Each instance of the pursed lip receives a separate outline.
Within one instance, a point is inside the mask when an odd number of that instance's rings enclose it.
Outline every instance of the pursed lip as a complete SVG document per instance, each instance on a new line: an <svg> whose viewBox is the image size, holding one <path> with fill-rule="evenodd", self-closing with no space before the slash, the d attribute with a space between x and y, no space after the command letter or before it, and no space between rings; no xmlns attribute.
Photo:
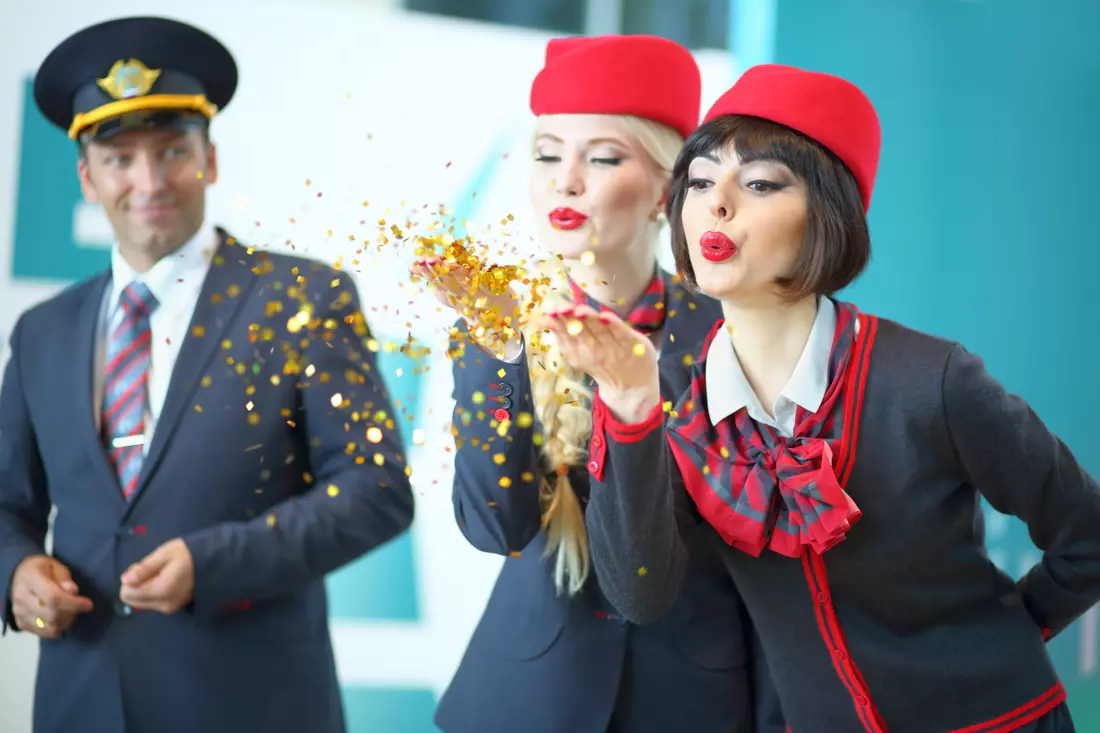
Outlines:
<svg viewBox="0 0 1100 733"><path fill-rule="evenodd" d="M557 229L562 230L569 230L576 229L588 221L588 216L567 207L560 207L553 210L549 214L549 219L552 226Z"/></svg>
<svg viewBox="0 0 1100 733"><path fill-rule="evenodd" d="M712 262L722 262L734 256L738 250L736 243L726 235L715 231L707 231L701 236L699 244L704 258Z"/></svg>

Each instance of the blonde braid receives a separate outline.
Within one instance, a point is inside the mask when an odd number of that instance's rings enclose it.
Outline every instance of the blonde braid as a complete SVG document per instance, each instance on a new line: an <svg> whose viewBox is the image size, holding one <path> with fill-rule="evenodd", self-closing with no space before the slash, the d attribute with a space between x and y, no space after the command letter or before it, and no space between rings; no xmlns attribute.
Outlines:
<svg viewBox="0 0 1100 733"><path fill-rule="evenodd" d="M539 488L543 511L542 525L546 535L546 558L555 554L554 581L559 594L575 595L583 588L590 571L589 547L583 509L569 479L568 470L586 460L592 429L591 401L592 392L585 383L585 375L566 363L552 334L527 326L524 331L535 416L541 428L542 454L550 470L541 472ZM628 129L639 141L658 168L666 174L670 172L684 140L673 128L643 118L623 116ZM546 312L568 303L568 287L564 267L558 267L551 275L556 281L554 291L540 303L538 311ZM538 323L538 312L528 322ZM552 258L551 266L559 260Z"/></svg>

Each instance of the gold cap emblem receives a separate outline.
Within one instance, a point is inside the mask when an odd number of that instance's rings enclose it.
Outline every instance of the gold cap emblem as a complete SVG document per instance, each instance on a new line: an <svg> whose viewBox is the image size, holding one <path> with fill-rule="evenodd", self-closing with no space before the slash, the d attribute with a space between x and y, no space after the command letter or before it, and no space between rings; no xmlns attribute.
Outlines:
<svg viewBox="0 0 1100 733"><path fill-rule="evenodd" d="M116 100L127 99L142 96L148 93L160 74L161 70L152 70L146 67L140 60L132 59L125 61L120 59L114 63L111 69L105 77L97 80L99 86Z"/></svg>

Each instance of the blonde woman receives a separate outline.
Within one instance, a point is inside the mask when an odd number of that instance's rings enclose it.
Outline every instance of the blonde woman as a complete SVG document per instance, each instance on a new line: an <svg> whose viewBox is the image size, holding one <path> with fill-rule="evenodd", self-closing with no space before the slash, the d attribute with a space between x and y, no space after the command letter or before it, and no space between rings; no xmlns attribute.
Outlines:
<svg viewBox="0 0 1100 733"><path fill-rule="evenodd" d="M767 669L755 655L739 596L712 549L701 544L693 549L689 582L672 614L645 628L630 624L608 603L590 566L584 514L587 501L592 382L582 373L566 368L546 332L488 333L488 348L470 346L455 361L455 513L463 534L477 549L508 556L483 617L435 718L445 733L604 733L608 731L667 733L689 723L694 733L746 733L783 730L768 680L756 685L752 669ZM689 294L657 266L656 249L673 164L684 139L698 121L701 76L690 52L669 40L643 36L606 36L552 41L531 92L531 109L537 116L530 181L531 201L541 221L540 244L553 261L559 255L568 272L542 310L587 303L597 311L612 311L650 338L663 355L673 357L699 345L721 314L717 302ZM468 290L472 273L455 264L421 263L412 271L433 283L442 301L452 305ZM465 330L484 326L486 312L514 313L515 300L485 294L483 309L460 322Z"/></svg>

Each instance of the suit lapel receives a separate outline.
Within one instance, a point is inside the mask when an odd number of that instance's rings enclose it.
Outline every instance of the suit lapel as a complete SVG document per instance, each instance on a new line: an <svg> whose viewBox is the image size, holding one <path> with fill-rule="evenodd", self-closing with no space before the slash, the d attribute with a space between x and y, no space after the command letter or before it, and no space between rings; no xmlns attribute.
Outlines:
<svg viewBox="0 0 1100 733"><path fill-rule="evenodd" d="M134 506L163 457L177 426L191 403L202 376L217 352L223 335L231 328L242 306L248 298L255 280L253 269L255 258L242 246L235 244L222 230L218 230L219 246L204 282L196 307L172 373L165 399L135 491L128 505L128 510Z"/></svg>
<svg viewBox="0 0 1100 733"><path fill-rule="evenodd" d="M102 480L92 482L107 487L114 502L121 506L124 501L117 476L111 465L107 451L100 436L96 400L101 398L101 392L94 389L97 369L96 357L100 334L99 328L104 296L112 281L109 270L89 283L85 297L75 318L75 334L76 358L73 365L76 374L72 382L77 388L77 397L74 402L78 412L76 429L85 447L91 454L95 472L101 476Z"/></svg>

